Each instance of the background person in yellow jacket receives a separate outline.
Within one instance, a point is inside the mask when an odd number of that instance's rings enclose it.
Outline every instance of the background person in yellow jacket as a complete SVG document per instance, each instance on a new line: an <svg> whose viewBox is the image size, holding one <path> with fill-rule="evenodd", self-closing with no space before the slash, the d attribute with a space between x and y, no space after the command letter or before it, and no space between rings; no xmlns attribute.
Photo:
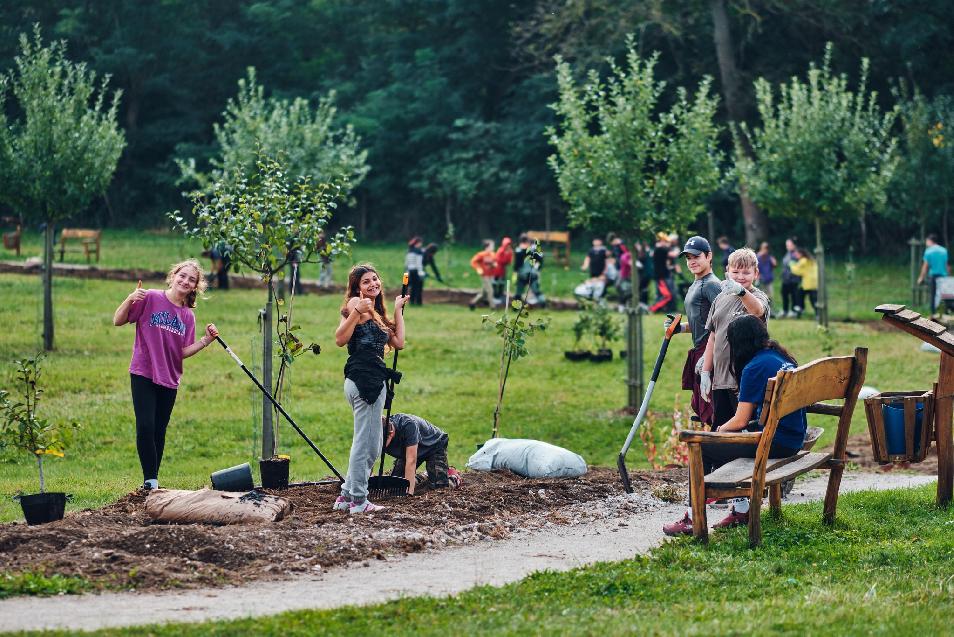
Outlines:
<svg viewBox="0 0 954 637"><path fill-rule="evenodd" d="M806 306L805 302L806 296L811 302L813 310L817 313L818 267L816 262L809 251L801 247L797 247L795 251L796 262L791 263L790 268L792 274L801 277L801 287L796 305L793 309L796 313L796 317L800 317Z"/></svg>

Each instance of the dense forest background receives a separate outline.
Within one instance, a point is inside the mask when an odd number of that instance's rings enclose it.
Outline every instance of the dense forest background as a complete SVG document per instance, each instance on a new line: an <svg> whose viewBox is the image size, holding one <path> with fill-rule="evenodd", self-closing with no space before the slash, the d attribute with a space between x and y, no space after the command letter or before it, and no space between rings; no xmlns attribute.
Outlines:
<svg viewBox="0 0 954 637"><path fill-rule="evenodd" d="M71 57L112 78L110 87L122 89L121 120L128 144L108 193L75 221L105 227L167 227L166 211L188 208L175 157L195 157L201 165L216 153L213 128L250 65L269 95L317 100L335 90L339 124L351 124L361 137L371 171L338 214L337 223L355 225L361 238L400 239L419 232L439 241L452 222L461 240L511 233L527 228L565 227L564 209L546 159L552 151L543 130L555 122L551 105L557 97L553 55L559 54L579 71L608 69L604 58L624 55L626 34L635 34L641 53L659 52L658 75L672 86L696 86L703 76L712 76L721 101L719 118L751 121L756 116L752 83L759 76L776 83L804 73L811 61L820 61L827 41L835 43L834 69L857 79L861 56L871 58L870 85L888 109L896 102L892 91L903 85L930 98L954 93L954 3L935 0L648 0L639 2L622 0L162 0L30 0L0 3L0 67L9 68L17 51L17 38L38 22L46 39L63 38ZM868 246L902 246L919 226L898 201L884 217L868 221ZM739 198L729 186L712 200L716 232L742 241L744 231ZM857 223L833 228L828 244L836 250L857 244ZM794 220L771 218L771 237L813 233ZM734 64L737 86L724 86L727 58ZM724 146L730 152L732 137L725 133ZM716 42L725 47L720 61Z"/></svg>

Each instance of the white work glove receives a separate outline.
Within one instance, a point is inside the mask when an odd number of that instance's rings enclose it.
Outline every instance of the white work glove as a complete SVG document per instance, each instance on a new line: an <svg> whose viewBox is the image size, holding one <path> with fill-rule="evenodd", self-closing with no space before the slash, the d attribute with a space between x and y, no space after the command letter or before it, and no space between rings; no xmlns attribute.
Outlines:
<svg viewBox="0 0 954 637"><path fill-rule="evenodd" d="M695 365L695 374L700 376L703 370L704 358L705 357L700 357Z"/></svg>
<svg viewBox="0 0 954 637"><path fill-rule="evenodd" d="M704 370L700 372L700 392L701 396L706 402L710 402L710 396L712 389L711 371L706 371Z"/></svg>
<svg viewBox="0 0 954 637"><path fill-rule="evenodd" d="M664 322L664 330L668 330L674 321L673 317L668 316ZM674 334L681 332L683 327L681 323L680 323L676 330L675 329Z"/></svg>
<svg viewBox="0 0 954 637"><path fill-rule="evenodd" d="M746 292L742 285L735 281L730 279L725 279L720 284L723 292L739 296L744 296Z"/></svg>

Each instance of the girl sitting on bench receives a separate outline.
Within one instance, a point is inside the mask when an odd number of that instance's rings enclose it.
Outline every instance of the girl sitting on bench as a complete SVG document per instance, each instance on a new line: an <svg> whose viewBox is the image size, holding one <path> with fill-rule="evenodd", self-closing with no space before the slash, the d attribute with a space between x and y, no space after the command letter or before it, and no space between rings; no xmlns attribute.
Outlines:
<svg viewBox="0 0 954 637"><path fill-rule="evenodd" d="M717 431L729 432L745 430L758 431L762 428L758 423L761 414L763 398L768 381L780 371L794 368L798 363L780 344L771 339L762 320L752 315L744 315L731 322L726 329L731 359L731 370L739 383L738 405L735 415L727 422L718 427ZM770 458L792 457L802 448L807 428L805 409L800 409L780 419L769 453ZM731 442L731 444L702 444L704 470L706 474L737 458L755 458L758 445ZM749 503L747 497L736 500L729 515L713 527L718 529L748 524ZM691 514L687 512L683 519L664 527L666 535L692 534Z"/></svg>

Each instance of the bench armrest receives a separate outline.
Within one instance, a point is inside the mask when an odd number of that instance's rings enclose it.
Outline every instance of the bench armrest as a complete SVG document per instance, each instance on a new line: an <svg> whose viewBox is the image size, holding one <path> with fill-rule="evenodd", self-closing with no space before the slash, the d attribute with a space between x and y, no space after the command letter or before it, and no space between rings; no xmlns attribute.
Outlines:
<svg viewBox="0 0 954 637"><path fill-rule="evenodd" d="M762 432L716 432L694 431L680 431L679 438L681 442L692 443L711 443L720 444L727 443L758 444L762 436Z"/></svg>

